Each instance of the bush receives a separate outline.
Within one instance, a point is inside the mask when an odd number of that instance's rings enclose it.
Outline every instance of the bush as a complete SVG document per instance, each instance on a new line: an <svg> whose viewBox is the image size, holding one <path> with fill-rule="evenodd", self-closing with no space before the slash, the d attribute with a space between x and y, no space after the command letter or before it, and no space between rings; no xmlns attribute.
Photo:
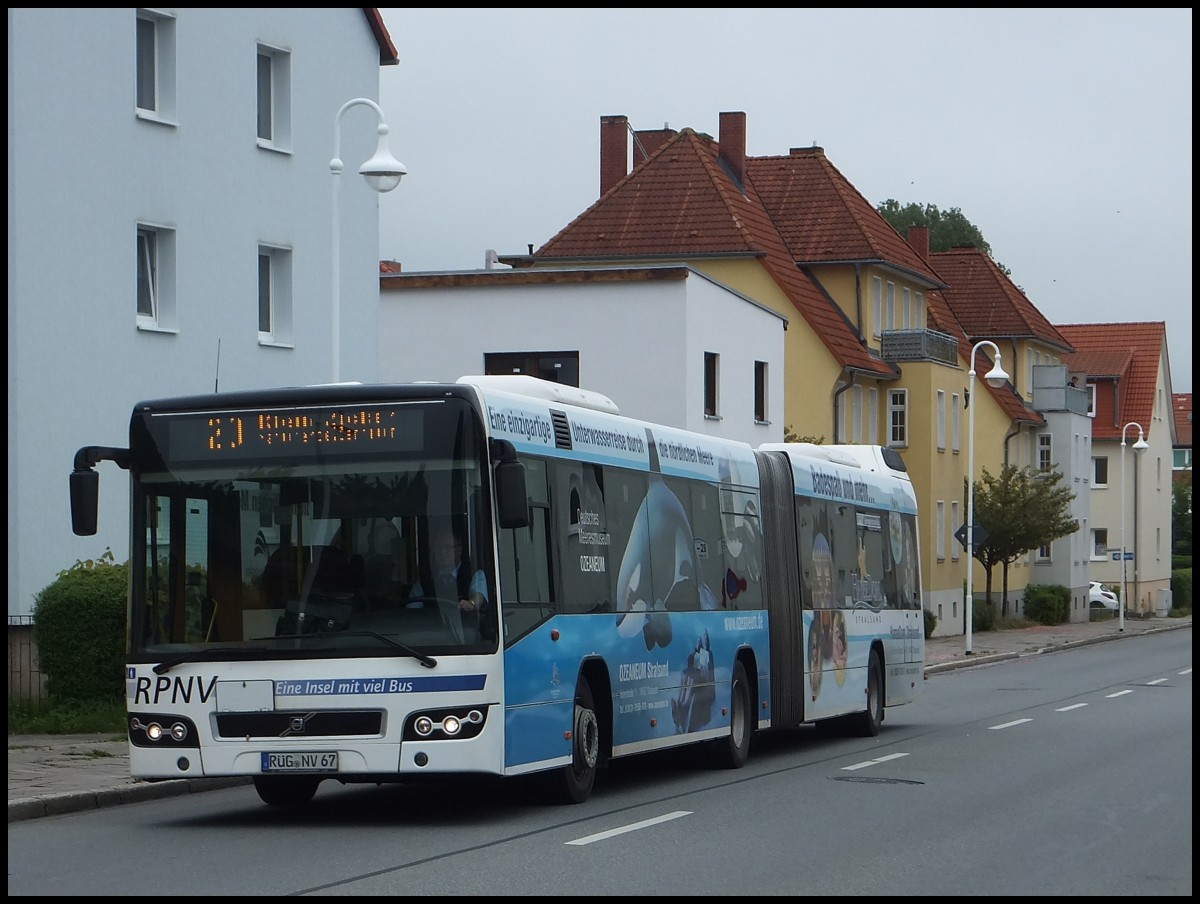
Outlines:
<svg viewBox="0 0 1200 904"><path fill-rule="evenodd" d="M1191 610L1192 606L1192 571L1190 567L1173 571L1171 577L1172 609Z"/></svg>
<svg viewBox="0 0 1200 904"><path fill-rule="evenodd" d="M1055 625L1064 623L1068 620L1070 609L1070 590L1063 585L1029 585L1025 592L1025 616L1043 625Z"/></svg>
<svg viewBox="0 0 1200 904"><path fill-rule="evenodd" d="M928 640L933 634L935 630L937 622L937 617L930 609L923 609L924 623L924 638Z"/></svg>
<svg viewBox="0 0 1200 904"><path fill-rule="evenodd" d="M989 601L976 599L972 607L972 633L995 630L997 618L995 608Z"/></svg>
<svg viewBox="0 0 1200 904"><path fill-rule="evenodd" d="M77 562L73 567L60 573L56 579L36 596L33 611L33 636L37 646L41 670L46 675L48 695L59 703L114 700L123 698L125 690L124 667L124 644L129 574L128 563L116 564L110 551L97 559Z"/></svg>

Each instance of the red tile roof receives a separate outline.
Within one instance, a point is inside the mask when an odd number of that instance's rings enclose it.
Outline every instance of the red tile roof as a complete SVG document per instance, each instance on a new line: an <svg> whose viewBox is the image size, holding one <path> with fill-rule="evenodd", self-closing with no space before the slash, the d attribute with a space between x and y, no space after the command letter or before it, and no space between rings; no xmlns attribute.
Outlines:
<svg viewBox="0 0 1200 904"><path fill-rule="evenodd" d="M768 210L793 259L800 264L839 263L850 261L882 261L911 273L918 280L937 286L942 282L931 268L827 158L822 147L793 148L788 156L749 157L746 162L749 178Z"/></svg>
<svg viewBox="0 0 1200 904"><path fill-rule="evenodd" d="M970 370L969 357L974 344L963 330L942 293L935 290L926 294L927 323L929 327L952 336L957 342L959 359ZM1045 422L1044 416L1029 406L1015 390L1010 380L1004 387L994 388L984 379L978 379L975 384L989 393L1009 418L1015 422L1040 425ZM976 355L975 370L978 377L991 371L993 363L985 348L980 348Z"/></svg>
<svg viewBox="0 0 1200 904"><path fill-rule="evenodd" d="M1097 408L1092 430L1093 440L1120 440L1124 426L1131 422L1138 423L1149 437L1151 430L1159 369L1166 355L1166 329L1164 321L1148 322L1095 323L1058 325L1058 330L1077 351L1063 359L1069 371L1086 372L1090 382L1113 380L1117 393L1115 401L1097 391Z"/></svg>
<svg viewBox="0 0 1200 904"><path fill-rule="evenodd" d="M1175 446L1191 448L1192 444L1192 393L1174 393L1173 398L1173 412L1176 434Z"/></svg>
<svg viewBox="0 0 1200 904"><path fill-rule="evenodd" d="M991 259L985 252L974 247L961 247L929 255L931 264L948 284L945 294L952 311L965 332L976 340L1006 338L1037 340L1066 352L1072 351L1071 344L1041 313Z"/></svg>
<svg viewBox="0 0 1200 904"><path fill-rule="evenodd" d="M710 137L685 128L669 139L533 255L538 263L556 263L617 260L676 260L711 255L756 257L841 365L886 378L898 377L898 370L872 353L840 308L799 269L753 181L753 161L748 159L746 184L739 185L719 160L719 145Z"/></svg>

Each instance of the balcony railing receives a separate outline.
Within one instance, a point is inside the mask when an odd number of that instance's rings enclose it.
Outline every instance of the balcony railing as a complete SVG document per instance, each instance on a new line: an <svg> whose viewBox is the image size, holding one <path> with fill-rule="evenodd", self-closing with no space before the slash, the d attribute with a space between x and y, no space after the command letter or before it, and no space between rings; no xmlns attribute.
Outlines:
<svg viewBox="0 0 1200 904"><path fill-rule="evenodd" d="M929 360L954 365L958 364L958 346L955 338L947 334L928 329L886 330L881 337L881 354L884 360L891 362Z"/></svg>

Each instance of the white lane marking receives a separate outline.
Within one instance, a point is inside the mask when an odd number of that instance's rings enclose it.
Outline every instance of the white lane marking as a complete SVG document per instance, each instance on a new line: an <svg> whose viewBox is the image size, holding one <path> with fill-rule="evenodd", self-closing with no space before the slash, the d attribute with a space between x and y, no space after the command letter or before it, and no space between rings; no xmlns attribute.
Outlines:
<svg viewBox="0 0 1200 904"><path fill-rule="evenodd" d="M1192 670L1193 669L1189 668L1181 671L1176 674L1182 675L1186 675L1191 674Z"/></svg>
<svg viewBox="0 0 1200 904"><path fill-rule="evenodd" d="M1058 712L1067 712L1076 709L1082 708L1087 706L1089 704L1083 703L1076 704L1061 708L1056 710Z"/></svg>
<svg viewBox="0 0 1200 904"><path fill-rule="evenodd" d="M1112 699L1132 693L1134 691L1126 690L1119 691L1105 696L1109 699Z"/></svg>
<svg viewBox="0 0 1200 904"><path fill-rule="evenodd" d="M988 730L1000 730L1016 726L1024 723L1031 722L1032 718L1024 718L1001 724L994 726L990 726Z"/></svg>
<svg viewBox="0 0 1200 904"><path fill-rule="evenodd" d="M1150 687L1156 685L1167 682L1170 679L1164 678L1160 678L1162 679L1157 679L1148 683Z"/></svg>
<svg viewBox="0 0 1200 904"><path fill-rule="evenodd" d="M908 753L893 753L874 759L842 767L842 771L853 771L870 766L880 764L892 760L908 756Z"/></svg>
<svg viewBox="0 0 1200 904"><path fill-rule="evenodd" d="M564 844L579 846L589 844L630 832L635 831L693 814L692 811L675 811L670 813L632 824L598 833L581 838L566 842Z"/></svg>

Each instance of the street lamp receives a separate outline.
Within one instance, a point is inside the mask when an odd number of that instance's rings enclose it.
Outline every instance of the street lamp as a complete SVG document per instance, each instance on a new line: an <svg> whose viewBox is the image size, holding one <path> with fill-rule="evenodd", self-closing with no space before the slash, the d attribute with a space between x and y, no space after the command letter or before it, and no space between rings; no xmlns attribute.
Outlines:
<svg viewBox="0 0 1200 904"><path fill-rule="evenodd" d="M1126 431L1131 427L1136 427L1138 431L1138 438L1133 445L1133 449L1139 453L1148 448L1141 425L1135 422L1129 422L1122 428L1121 449L1121 555L1122 589L1121 599L1119 603L1119 632L1123 633L1128 584L1127 580L1125 531L1126 521L1125 505L1126 493L1126 476L1125 461Z"/></svg>
<svg viewBox="0 0 1200 904"><path fill-rule="evenodd" d="M344 165L340 157L340 126L343 115L353 106L364 105L373 109L377 117L378 144L374 155L357 170L375 192L386 193L397 187L403 175L407 173L406 167L392 156L387 141L389 130L379 105L370 99L361 97L347 101L336 113L334 127L334 153L330 163L330 170L333 177L332 198L332 382L340 382L340 263L339 196L340 178Z"/></svg>
<svg viewBox="0 0 1200 904"><path fill-rule="evenodd" d="M1000 388L1007 382L1008 376L1001 366L1001 354L997 344L987 340L980 340L971 350L967 402L969 411L968 428L967 520L966 525L966 548L968 553L967 566L965 612L965 654L972 655L973 605L974 515L973 487L974 483L974 440L975 408L972 403L976 373L975 366L976 354L982 346L989 346L995 351L995 362L993 367L984 377L993 388Z"/></svg>

